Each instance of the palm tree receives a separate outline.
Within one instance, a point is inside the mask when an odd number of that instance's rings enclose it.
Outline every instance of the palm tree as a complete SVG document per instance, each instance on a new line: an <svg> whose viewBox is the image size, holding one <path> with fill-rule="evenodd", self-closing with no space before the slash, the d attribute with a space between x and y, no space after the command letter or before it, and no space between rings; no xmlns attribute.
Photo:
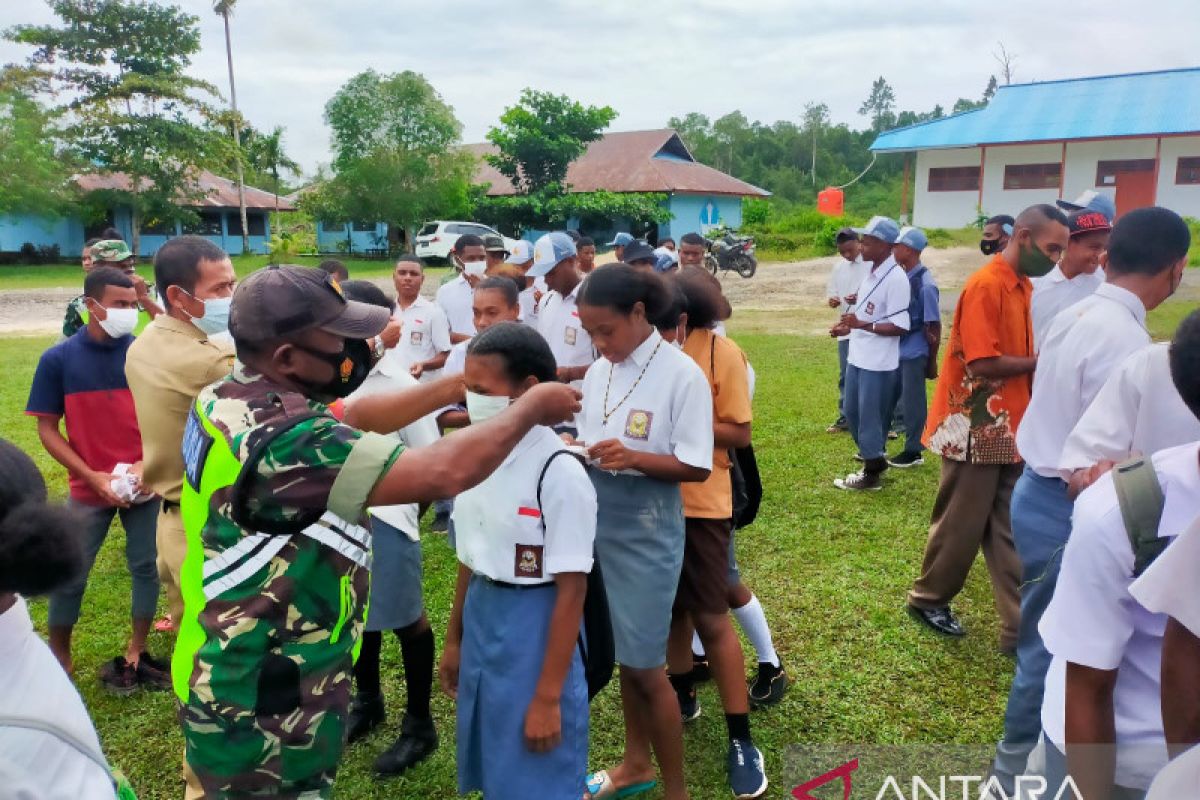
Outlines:
<svg viewBox="0 0 1200 800"><path fill-rule="evenodd" d="M223 18L230 88L230 95L232 115L232 130L236 153L236 171L242 238L242 253L250 253L247 215L245 199L244 177L240 139L240 118L238 114L231 45L230 17L237 0L213 0L213 12Z"/></svg>
<svg viewBox="0 0 1200 800"><path fill-rule="evenodd" d="M260 136L257 143L257 151L255 159L257 168L270 173L273 180L273 191L275 195L275 218L273 222L273 227L278 226L279 202L279 193L281 189L280 172L287 172L293 175L299 175L301 171L301 166L285 153L283 143L284 127L276 126L270 133Z"/></svg>

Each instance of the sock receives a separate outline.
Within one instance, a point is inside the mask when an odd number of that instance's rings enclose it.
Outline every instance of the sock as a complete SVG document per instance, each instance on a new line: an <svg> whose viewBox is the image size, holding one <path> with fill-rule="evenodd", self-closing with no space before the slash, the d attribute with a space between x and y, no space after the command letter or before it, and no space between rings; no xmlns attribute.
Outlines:
<svg viewBox="0 0 1200 800"><path fill-rule="evenodd" d="M354 665L353 671L357 690L360 694L369 695L378 695L380 691L380 657L382 642L382 633L376 632L363 632L359 657Z"/></svg>
<svg viewBox="0 0 1200 800"><path fill-rule="evenodd" d="M730 740L737 739L746 740L751 738L750 729L749 714L744 713L740 714L726 714L725 717Z"/></svg>
<svg viewBox="0 0 1200 800"><path fill-rule="evenodd" d="M699 633L693 630L692 645L692 652L695 657L702 659L706 656L705 650L698 634Z"/></svg>
<svg viewBox="0 0 1200 800"><path fill-rule="evenodd" d="M694 683L690 671L684 673L668 675L668 678L678 697L681 703L685 700L692 698L694 690Z"/></svg>
<svg viewBox="0 0 1200 800"><path fill-rule="evenodd" d="M427 628L423 631L406 637L396 632L400 639L402 658L405 673L406 691L406 709L407 713L421 720L427 720L431 718L430 706L434 672L435 638L431 628Z"/></svg>
<svg viewBox="0 0 1200 800"><path fill-rule="evenodd" d="M756 652L758 663L768 663L776 667L780 667L780 661L773 645L772 636L761 604L756 595L752 595L751 600L745 605L739 608L732 609L732 613L750 641Z"/></svg>

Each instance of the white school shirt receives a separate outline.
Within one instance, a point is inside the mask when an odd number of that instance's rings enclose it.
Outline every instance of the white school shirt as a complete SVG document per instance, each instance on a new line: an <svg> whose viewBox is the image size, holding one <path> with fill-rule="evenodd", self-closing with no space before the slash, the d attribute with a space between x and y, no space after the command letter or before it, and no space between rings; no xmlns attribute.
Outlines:
<svg viewBox="0 0 1200 800"><path fill-rule="evenodd" d="M99 755L102 751L97 735L80 695L46 645L34 631L25 600L18 597L13 606L0 615L0 717L29 718L59 727ZM0 774L5 775L4 795L52 800L74 800L78 798L114 798L115 791L108 774L96 763L56 736L36 730L0 725Z"/></svg>
<svg viewBox="0 0 1200 800"><path fill-rule="evenodd" d="M1032 280L1031 313L1034 338L1035 352L1039 350L1054 318L1061 312L1093 294L1107 280L1103 268L1098 268L1094 273L1078 275L1071 279L1067 279L1062 272L1060 265L1056 264L1052 270L1045 275Z"/></svg>
<svg viewBox="0 0 1200 800"><path fill-rule="evenodd" d="M408 308L401 308L397 302L392 316L402 323L401 339L397 345L385 353L384 360L396 369L406 371L414 364L425 362L450 349L450 329L444 312L437 304L419 295ZM435 377L440 373L431 370L430 376Z"/></svg>
<svg viewBox="0 0 1200 800"><path fill-rule="evenodd" d="M1028 465L1040 476L1066 478L1070 475L1059 469L1066 439L1106 381L1127 357L1151 342L1145 326L1146 310L1139 297L1124 289L1107 282L1089 297L1060 314L1051 325L1039 353L1030 403L1018 429L1016 442L1019 453Z"/></svg>
<svg viewBox="0 0 1200 800"><path fill-rule="evenodd" d="M1132 585L1130 592L1144 607L1154 612L1174 618L1194 635L1200 636L1200 594L1197 590L1197 584L1200 579L1200 515L1192 523L1145 571Z"/></svg>
<svg viewBox="0 0 1200 800"><path fill-rule="evenodd" d="M1200 785L1200 745L1196 745L1174 759L1159 773L1144 800L1178 800L1196 795L1196 787Z"/></svg>
<svg viewBox="0 0 1200 800"><path fill-rule="evenodd" d="M547 470L542 485L540 509L537 498L537 482L550 456L565 448L561 440L549 427L537 426L524 436L494 473L477 486L456 496L453 514L458 559L473 572L499 582L524 585L550 583L558 573L586 573L591 571L597 514L596 494L584 468L573 455L558 456Z"/></svg>
<svg viewBox="0 0 1200 800"><path fill-rule="evenodd" d="M573 367L590 365L597 359L590 337L582 327L577 307L577 296L582 282L565 297L553 290L544 297L538 311L538 331L549 345L558 367ZM582 385L582 381L573 381L572 385L579 389Z"/></svg>
<svg viewBox="0 0 1200 800"><path fill-rule="evenodd" d="M590 446L615 437L627 448L652 453L673 455L682 463L711 470L713 450L712 396L706 376L692 359L663 339L655 329L620 365L601 358L594 362L584 378L582 410L577 417L579 440ZM609 416L605 423L606 393ZM644 368L646 373L632 389ZM641 475L635 469L626 474Z"/></svg>
<svg viewBox="0 0 1200 800"><path fill-rule="evenodd" d="M855 294L870 270L871 262L865 262L860 255L852 262L842 258L838 258L831 271L827 283L826 292L827 298L835 298L839 300L838 312L839 316L848 312L850 305L843 299L849 295ZM838 337L839 341L851 338L847 335Z"/></svg>
<svg viewBox="0 0 1200 800"><path fill-rule="evenodd" d="M441 307L448 321L451 333L472 336L477 332L474 325L473 298L474 291L464 276L460 274L453 280L439 287L436 293L436 303Z"/></svg>
<svg viewBox="0 0 1200 800"><path fill-rule="evenodd" d="M1135 352L1123 361L1106 381L1068 437L1059 464L1062 471L1069 472L1089 467L1105 459L1118 462L1137 455L1149 455L1160 450L1200 439L1200 421L1183 402L1170 375L1169 362L1169 343L1150 344Z"/></svg>
<svg viewBox="0 0 1200 800"><path fill-rule="evenodd" d="M418 381L396 363L389 362L385 358L375 367L361 386L344 401L347 406L351 406L356 399L419 385ZM404 533L411 541L419 541L419 506L415 503L383 506L373 506L369 508L370 514ZM426 447L438 440L439 434L435 415L427 415L394 433L387 435L410 449Z"/></svg>
<svg viewBox="0 0 1200 800"><path fill-rule="evenodd" d="M1111 472L1081 494L1075 503L1071 536L1066 545L1054 595L1039 624L1039 631L1053 660L1046 679L1041 721L1049 738L1062 751L1065 745L1065 687L1067 662L1105 671L1118 670L1113 699L1117 750L1116 783L1135 789L1146 789L1167 760L1160 705L1160 674L1162 638L1167 616L1144 608L1130 593L1133 581L1134 551L1125 528ZM1166 498L1158 535L1163 538L1179 536L1200 513L1200 444L1194 443L1162 451L1151 458ZM1161 558L1172 551L1169 546Z"/></svg>
<svg viewBox="0 0 1200 800"><path fill-rule="evenodd" d="M540 293L544 296L540 300L545 301L545 296L549 291L544 278L539 276L535 278L532 284L519 293L520 321L536 330L538 326L539 304L535 297L535 293Z"/></svg>
<svg viewBox="0 0 1200 800"><path fill-rule="evenodd" d="M858 290L857 301L851 312L864 322L889 322L907 331L910 326L909 309L911 290L906 271L890 255L883 263L869 271ZM882 336L865 329L855 329L850 332L849 341L848 362L859 369L889 373L899 367L899 336Z"/></svg>

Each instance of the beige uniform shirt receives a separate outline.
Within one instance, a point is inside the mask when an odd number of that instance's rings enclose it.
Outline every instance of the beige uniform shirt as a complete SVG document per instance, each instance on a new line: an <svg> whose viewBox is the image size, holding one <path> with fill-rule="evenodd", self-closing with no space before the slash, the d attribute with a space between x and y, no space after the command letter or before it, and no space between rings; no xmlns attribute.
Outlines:
<svg viewBox="0 0 1200 800"><path fill-rule="evenodd" d="M144 481L165 500L178 503L181 496L184 468L181 447L186 418L202 388L228 375L234 360L234 352L231 344L212 341L193 324L162 314L153 321L129 348L126 360L126 377L133 396L143 443Z"/></svg>

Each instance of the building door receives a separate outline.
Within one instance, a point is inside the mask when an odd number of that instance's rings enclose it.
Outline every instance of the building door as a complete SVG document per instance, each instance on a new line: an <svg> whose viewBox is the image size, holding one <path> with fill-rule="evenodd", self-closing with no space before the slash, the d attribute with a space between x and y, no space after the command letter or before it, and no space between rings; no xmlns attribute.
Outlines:
<svg viewBox="0 0 1200 800"><path fill-rule="evenodd" d="M1152 171L1139 171L1133 172L1123 171L1116 174L1116 184L1115 201L1118 218L1130 211L1139 208L1155 205L1155 195L1156 173Z"/></svg>

